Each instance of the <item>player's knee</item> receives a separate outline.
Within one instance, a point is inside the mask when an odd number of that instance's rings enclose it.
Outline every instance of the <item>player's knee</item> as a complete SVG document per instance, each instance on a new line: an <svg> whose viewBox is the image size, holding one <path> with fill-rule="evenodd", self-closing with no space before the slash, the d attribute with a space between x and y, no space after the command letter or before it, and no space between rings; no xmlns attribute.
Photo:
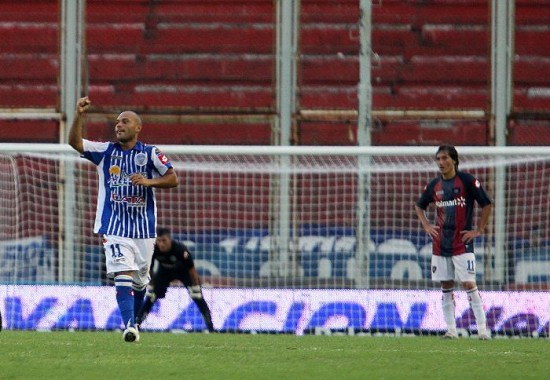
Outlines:
<svg viewBox="0 0 550 380"><path fill-rule="evenodd" d="M148 283L148 282L143 281L139 276L134 275L133 277L132 275L132 288L137 291L139 291L143 290L147 287Z"/></svg>
<svg viewBox="0 0 550 380"><path fill-rule="evenodd" d="M142 283L137 283L133 281L132 284L132 289L137 292L140 292L146 289L147 285Z"/></svg>

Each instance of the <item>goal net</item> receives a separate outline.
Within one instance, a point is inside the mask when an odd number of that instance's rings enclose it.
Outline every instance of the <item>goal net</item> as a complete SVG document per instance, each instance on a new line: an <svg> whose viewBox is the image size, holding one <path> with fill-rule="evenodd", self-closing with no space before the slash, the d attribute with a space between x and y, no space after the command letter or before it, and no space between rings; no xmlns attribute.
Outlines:
<svg viewBox="0 0 550 380"><path fill-rule="evenodd" d="M438 173L434 160L436 147L284 147L162 146L178 173L179 187L172 189L157 189L159 226L168 227L176 239L186 243L193 254L217 328L229 331L262 331L300 333L327 331L440 331L444 328L438 285L430 280L431 242L416 218L413 206L424 186ZM2 145L0 152L0 307L8 328L73 328L106 329L119 328L112 287L106 277L101 239L92 232L97 196L96 168L63 145ZM550 267L548 213L550 178L550 150L542 148L518 149L513 148L459 147L460 169L474 174L496 201L488 232L475 242L477 277L491 330L499 334L545 334L550 320ZM203 320L184 289L175 284L153 312L144 328L167 330L201 330ZM463 290L456 289L457 324L466 331L475 331L475 322ZM89 297L89 286L103 296ZM428 217L434 220L434 210L429 208Z"/></svg>

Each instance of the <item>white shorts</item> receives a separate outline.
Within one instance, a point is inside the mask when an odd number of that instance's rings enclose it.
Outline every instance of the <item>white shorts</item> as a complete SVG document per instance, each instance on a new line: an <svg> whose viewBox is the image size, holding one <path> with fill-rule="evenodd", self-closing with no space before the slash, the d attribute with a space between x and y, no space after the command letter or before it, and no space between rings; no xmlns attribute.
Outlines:
<svg viewBox="0 0 550 380"><path fill-rule="evenodd" d="M104 235L103 242L106 261L107 276L112 278L118 272L133 271L132 277L135 283L139 285L147 285L150 280L150 276L149 271L153 254L155 241L155 238L139 239L135 239L109 235Z"/></svg>
<svg viewBox="0 0 550 380"><path fill-rule="evenodd" d="M455 279L461 282L476 282L476 265L474 253L464 253L464 254L448 257L432 255L431 265L432 279L434 281L454 281Z"/></svg>

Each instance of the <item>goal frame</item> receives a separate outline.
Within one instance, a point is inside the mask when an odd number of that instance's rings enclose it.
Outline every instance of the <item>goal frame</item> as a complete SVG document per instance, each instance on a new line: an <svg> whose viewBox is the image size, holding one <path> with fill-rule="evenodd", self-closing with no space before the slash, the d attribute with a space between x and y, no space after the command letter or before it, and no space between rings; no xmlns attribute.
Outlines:
<svg viewBox="0 0 550 380"><path fill-rule="evenodd" d="M265 156L269 155L281 157L280 164L284 166L290 163L289 157L318 156L354 156L360 158L359 165L368 165L369 160L378 156L416 156L435 157L437 146L423 146L419 147L407 146L245 146L211 145L184 146L170 145L158 145L158 147L169 156L173 154L230 156L235 155ZM495 167L493 185L490 191L499 207L495 207L493 226L490 236L494 242L494 251L495 268L506 268L506 217L505 182L499 178L505 178L505 166L498 164L498 159L510 155L550 156L550 147L543 146L531 147L526 151L525 147L501 147L459 146L457 149L462 158L472 155L481 155L493 158L496 163L490 164ZM283 170L280 184L277 188L280 205L278 225L272 226L277 233L278 240L274 248L280 250L291 242L288 198L289 174ZM77 154L68 144L52 144L0 143L0 153L41 153ZM358 251L362 253L368 243L369 224L369 191L359 191L357 202L358 213L363 216L358 219L357 233ZM63 232L72 230L74 222L70 217L70 213L65 212L60 218L63 222L59 238L60 251L64 246ZM284 276L296 268L291 268L283 259L276 270L278 275ZM368 276L358 274L354 286L361 288L368 288ZM59 203L71 199L70 194L59 194ZM368 190L369 182L368 172L360 181ZM60 252L60 258L65 258L70 261L71 252ZM72 280L66 273L60 273L65 280ZM71 186L63 186L64 191L71 192ZM357 259L362 261L363 254L358 254ZM497 277L505 274L495 273Z"/></svg>

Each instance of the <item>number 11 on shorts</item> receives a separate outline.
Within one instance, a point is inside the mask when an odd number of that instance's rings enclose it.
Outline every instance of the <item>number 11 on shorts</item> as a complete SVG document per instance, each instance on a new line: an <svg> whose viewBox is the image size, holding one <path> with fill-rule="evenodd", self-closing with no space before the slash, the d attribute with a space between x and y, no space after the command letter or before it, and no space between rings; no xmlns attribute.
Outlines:
<svg viewBox="0 0 550 380"><path fill-rule="evenodd" d="M471 273L475 273L475 260L467 260L467 272Z"/></svg>
<svg viewBox="0 0 550 380"><path fill-rule="evenodd" d="M118 258L123 257L123 255L120 249L120 245L118 244L111 244L110 246L112 258Z"/></svg>

